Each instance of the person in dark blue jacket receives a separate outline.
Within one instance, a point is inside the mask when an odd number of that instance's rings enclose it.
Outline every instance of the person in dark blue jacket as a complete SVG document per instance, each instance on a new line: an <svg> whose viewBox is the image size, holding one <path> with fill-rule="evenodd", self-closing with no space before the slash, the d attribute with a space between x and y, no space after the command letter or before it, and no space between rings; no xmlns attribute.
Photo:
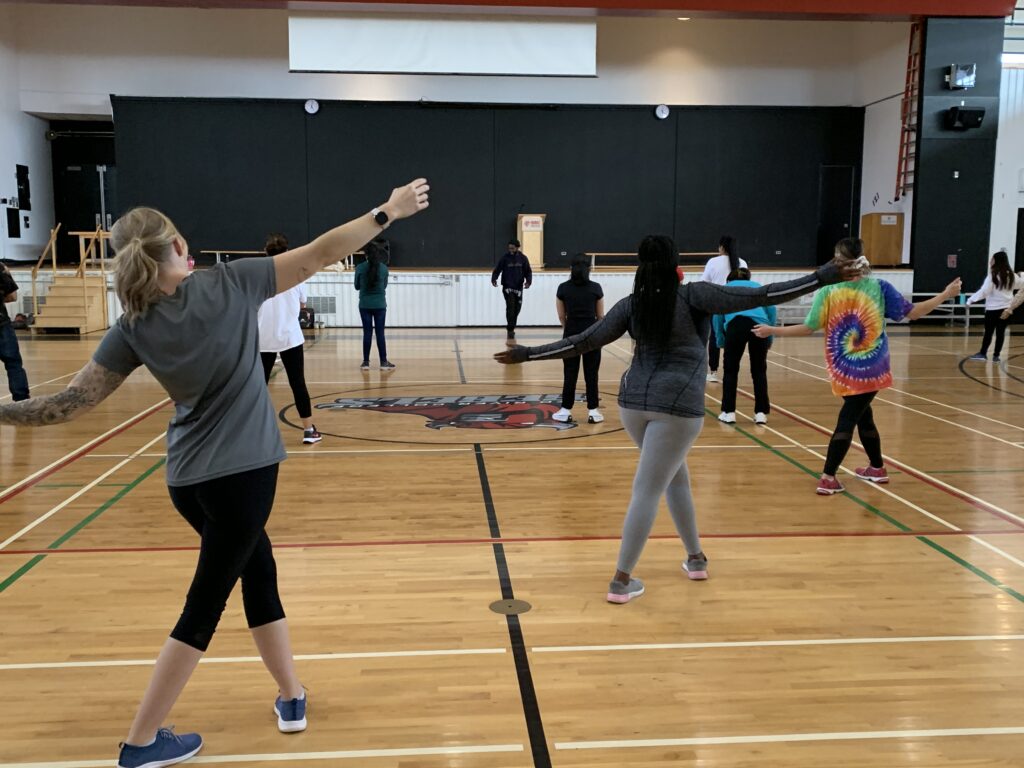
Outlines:
<svg viewBox="0 0 1024 768"><path fill-rule="evenodd" d="M513 239L508 242L508 250L499 260L492 273L492 286L497 287L500 275L502 292L506 303L507 343L510 347L515 345L515 331L518 317L522 308L524 288L529 289L532 283L532 271L527 256L520 251L520 241Z"/></svg>
<svg viewBox="0 0 1024 768"><path fill-rule="evenodd" d="M755 325L775 325L777 321L777 311L775 306L766 306L724 315L714 315L713 328L718 347L724 350L724 374L720 421L731 424L736 422L735 409L739 367L745 349L749 347L750 367L755 396L755 424L766 424L770 408L767 378L767 356L771 343L771 338L759 338L751 332ZM750 280L750 271L743 266L729 273L727 284L732 287L761 288L761 284Z"/></svg>

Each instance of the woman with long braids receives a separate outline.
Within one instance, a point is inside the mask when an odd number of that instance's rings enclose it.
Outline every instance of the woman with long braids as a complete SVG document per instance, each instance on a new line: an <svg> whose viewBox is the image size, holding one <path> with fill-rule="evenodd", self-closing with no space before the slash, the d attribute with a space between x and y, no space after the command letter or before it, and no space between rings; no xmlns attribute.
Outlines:
<svg viewBox="0 0 1024 768"><path fill-rule="evenodd" d="M1004 312L1012 305L1014 292L1024 288L1024 277L1015 273L1009 263L1008 255L1004 250L994 253L990 260L990 272L986 277L981 288L966 300L968 305L984 299L985 303L985 319L983 343L980 351L969 358L972 360L985 361L994 332L995 340L992 361L999 363L1009 317L1003 318Z"/></svg>
<svg viewBox="0 0 1024 768"><path fill-rule="evenodd" d="M173 399L176 408L167 432L167 482L173 505L201 537L197 568L181 616L159 653L146 691L120 753L118 768L165 767L188 759L203 747L199 734L178 734L161 726L210 643L228 599L238 581L242 580L245 615L258 651L280 691L274 706L280 731L295 732L306 728L306 695L294 669L287 622L278 592L276 565L265 528L274 502L279 464L286 456L258 354L257 310L268 298L287 290L358 249L391 222L410 216L427 207L429 187L422 178L394 191L386 203L303 246L270 258L246 259L190 274L187 243L167 216L151 208L136 208L121 217L111 231L116 255L114 285L126 312L105 335L91 359L62 392L0 407L0 423L29 427L58 424L81 417L115 391L134 370L144 365Z"/></svg>
<svg viewBox="0 0 1024 768"><path fill-rule="evenodd" d="M946 300L960 295L961 282L959 278L950 283L942 293L927 301L911 304L888 282L870 276L870 268L860 239L846 238L836 245L834 262L856 270L856 277L852 282L824 289L816 295L804 323L786 327L755 325L754 334L760 338L772 336L810 336L819 329L824 329L826 362L834 394L843 399L836 428L831 438L823 471L816 492L820 495L829 496L846 490L835 477L852 443L853 431L856 426L870 465L854 471L859 479L880 484L890 482L883 460L880 436L873 418L871 403L879 391L892 385L887 337L885 333L885 319L897 321L907 318L913 320L926 315Z"/></svg>
<svg viewBox="0 0 1024 768"><path fill-rule="evenodd" d="M540 347L514 347L494 356L499 363L510 364L583 355L611 343L628 331L637 342L633 358L621 381L618 401L622 423L641 451L633 486L633 496L626 514L616 571L607 591L607 601L622 604L643 594L644 584L632 576L652 527L660 498L665 495L669 510L688 555L681 568L691 580L707 579L707 559L701 548L685 458L703 426L706 353L712 315L738 312L760 306L778 304L859 273L828 263L804 278L755 288L720 286L706 281L680 285L677 277L678 251L668 236L647 236L638 247L639 262L632 295L618 302L602 320L580 333Z"/></svg>
<svg viewBox="0 0 1024 768"><path fill-rule="evenodd" d="M735 238L729 235L723 235L720 239L717 257L713 256L707 263L701 278L703 281L718 285L725 285L730 274L741 268L747 268L747 263L742 259L738 257ZM708 366L707 381L714 383L718 382L717 372L720 364L721 352L714 333L710 333L708 341Z"/></svg>

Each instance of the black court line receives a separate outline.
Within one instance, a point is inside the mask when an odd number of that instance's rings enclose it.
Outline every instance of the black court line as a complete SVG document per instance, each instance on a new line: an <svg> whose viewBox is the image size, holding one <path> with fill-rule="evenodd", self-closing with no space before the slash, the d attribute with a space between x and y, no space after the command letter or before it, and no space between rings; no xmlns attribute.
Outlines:
<svg viewBox="0 0 1024 768"><path fill-rule="evenodd" d="M457 337L454 341L454 350L457 360L460 383L464 385L468 383L465 375L461 353Z"/></svg>
<svg viewBox="0 0 1024 768"><path fill-rule="evenodd" d="M967 372L965 368L966 363L970 361L970 358L964 358L959 362L958 367L961 373L967 378L986 387L1004 394L1019 398L1024 399L1024 394L1016 393L991 384ZM1017 378L1011 374L1008 374L1013 378Z"/></svg>
<svg viewBox="0 0 1024 768"><path fill-rule="evenodd" d="M529 738L535 768L551 768L551 760L546 739L520 621L518 615L508 615L506 618ZM474 450L491 537L500 539L501 535L492 497L481 444L474 444ZM493 548L503 600L515 599L503 544L494 542Z"/></svg>
<svg viewBox="0 0 1024 768"><path fill-rule="evenodd" d="M1013 355L1005 360L1000 367L1003 372L1009 377L1019 382L1024 383L1024 378L1019 377L1011 373L1008 369L1010 362L1023 356L1024 356L1024 352L1019 354Z"/></svg>

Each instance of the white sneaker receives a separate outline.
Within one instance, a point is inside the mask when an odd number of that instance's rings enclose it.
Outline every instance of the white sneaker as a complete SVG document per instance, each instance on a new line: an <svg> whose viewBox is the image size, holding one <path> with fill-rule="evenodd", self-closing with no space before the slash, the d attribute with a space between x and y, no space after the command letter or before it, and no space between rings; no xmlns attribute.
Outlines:
<svg viewBox="0 0 1024 768"><path fill-rule="evenodd" d="M560 408L557 412L552 415L552 419L559 422L566 423L571 422L572 418L571 411L564 408Z"/></svg>
<svg viewBox="0 0 1024 768"><path fill-rule="evenodd" d="M721 412L718 418L722 423L732 424L736 423L736 419L735 412Z"/></svg>
<svg viewBox="0 0 1024 768"><path fill-rule="evenodd" d="M715 371L710 371L707 375L706 380L710 383L718 383L717 372Z"/></svg>
<svg viewBox="0 0 1024 768"><path fill-rule="evenodd" d="M592 409L588 411L588 423L594 424L603 422L604 418L598 409Z"/></svg>
<svg viewBox="0 0 1024 768"><path fill-rule="evenodd" d="M755 424L767 424L768 418L766 414L762 412L755 413L754 420Z"/></svg>

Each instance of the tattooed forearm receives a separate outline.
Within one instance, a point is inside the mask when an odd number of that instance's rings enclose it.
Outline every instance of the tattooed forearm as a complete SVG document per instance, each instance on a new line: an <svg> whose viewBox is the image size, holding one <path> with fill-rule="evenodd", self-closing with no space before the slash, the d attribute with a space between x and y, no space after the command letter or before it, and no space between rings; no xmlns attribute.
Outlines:
<svg viewBox="0 0 1024 768"><path fill-rule="evenodd" d="M126 377L109 370L91 360L74 378L66 389L56 394L31 399L7 405L0 406L0 423L21 426L43 426L67 422L88 411L104 399L120 385Z"/></svg>
<svg viewBox="0 0 1024 768"><path fill-rule="evenodd" d="M38 397L12 404L0 406L0 424L10 424L20 426L42 426L67 422L74 418L80 410L90 408L85 390L79 387L70 386L57 394L42 397Z"/></svg>

